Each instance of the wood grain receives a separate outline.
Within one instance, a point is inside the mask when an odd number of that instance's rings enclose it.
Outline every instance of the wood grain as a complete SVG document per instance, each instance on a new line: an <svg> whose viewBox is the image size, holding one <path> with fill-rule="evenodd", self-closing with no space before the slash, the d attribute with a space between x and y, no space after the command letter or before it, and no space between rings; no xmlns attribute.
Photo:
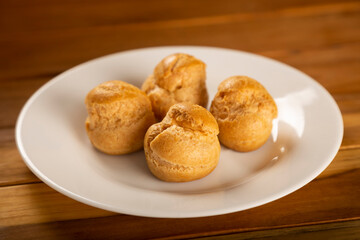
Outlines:
<svg viewBox="0 0 360 240"><path fill-rule="evenodd" d="M86 2L62 1L32 1L31 5L28 1L21 0L17 1L1 2L1 27L3 34L9 34L20 31L45 31L50 29L55 30L90 27L106 25L148 22L181 19L187 19L244 13L260 13L272 11L277 11L292 8L304 7L311 11L316 7L324 5L339 4L347 4L355 1L321 0L314 1L308 0L301 0L287 1L275 0L270 3L265 0L256 0L251 2L243 0L238 1L228 0L224 0L221 5L215 0L206 0L190 1L174 0L171 4L167 4L167 0L154 0L150 2L146 0L139 0L135 2L129 1L120 1L108 0L100 2L92 0ZM166 5L166 10L158 6L162 5ZM72 19L72 21L64 21L64 16L68 19ZM11 22L11 24L6 24L6 22ZM32 11L28 10L30 6Z"/></svg>
<svg viewBox="0 0 360 240"><path fill-rule="evenodd" d="M356 200L360 197L360 190L358 187L360 183L360 149L348 149L340 152L329 167L319 177L302 189L282 199L278 200L273 203L261 206L259 212L255 210L249 210L253 215L255 225L257 217L265 212L270 212L277 208L278 213L276 221L280 221L282 225L291 224L292 221L303 219L310 223L314 221L328 221L332 219L350 219L357 218L360 211L360 202ZM6 206L7 211L0 215L0 226L22 225L27 224L34 224L91 217L93 218L105 215L114 215L114 214L87 206L64 196L41 183L34 184L4 187L0 188L0 206ZM315 207L319 211L317 216L310 215ZM266 221L264 218L264 225L275 216L273 212ZM234 216L246 215L246 211L237 213ZM248 215L246 219L251 220L251 215ZM328 209L321 213L320 209ZM16 202L16 205L12 205L11 202Z"/></svg>
<svg viewBox="0 0 360 240"><path fill-rule="evenodd" d="M7 213L2 213L0 217L0 226L22 225L25 224L50 222L74 219L78 219L92 217L97 217L113 215L116 214L82 204L59 193L49 187L43 183L33 183L35 184L30 184L7 187L0 187L0 204L1 208L6 207Z"/></svg>
<svg viewBox="0 0 360 240"><path fill-rule="evenodd" d="M354 43L337 46L332 46L322 49L297 51L294 53L290 51L282 51L262 52L263 55L282 61L303 71L308 74L324 86L335 98L340 106L341 110L345 112L360 110L360 81L357 73L360 68L360 55L353 56L353 52L360 52L360 41L354 45ZM55 75L51 74L47 77L26 78L21 80L11 81L0 81L0 108L8 110L0 112L0 128L14 126L19 113L26 100L42 85L51 79ZM314 57L310 60L308 60L312 54Z"/></svg>
<svg viewBox="0 0 360 240"><path fill-rule="evenodd" d="M14 128L8 128L6 129L0 129L0 154L1 158L0 165L1 172L0 177L0 187L5 186L22 184L29 183L40 182L40 180L33 174L31 172L27 167L23 161L19 152L16 146L14 138Z"/></svg>
<svg viewBox="0 0 360 240"><path fill-rule="evenodd" d="M0 36L0 48L3 49L0 61L0 80L48 75L55 75L75 65L90 59L111 53L128 49L160 45L176 45L181 44L219 46L254 52L278 49L306 49L337 44L343 44L360 40L360 29L356 27L360 24L359 12L360 2L355 2L339 3L332 7L314 6L315 10L310 12L309 7L299 7L288 10L278 10L281 12L256 13L249 18L239 17L225 21L206 19L201 20L200 23L194 24L195 19L190 19L186 22L173 21L148 22L136 24L117 24L87 28L40 31L32 35L22 32ZM303 41L302 37L304 33L312 38L308 41ZM260 18L255 15L264 16ZM334 18L335 13L338 17Z"/></svg>
<svg viewBox="0 0 360 240"><path fill-rule="evenodd" d="M35 208L30 206L31 211L37 210L36 214L28 216L23 213L19 216L25 216L26 224L19 219L1 218L2 225L9 226L3 228L3 234L12 235L18 232L23 233L35 230L31 236L38 239L45 239L52 235L67 238L73 236L84 238L91 236L95 238L111 238L117 235L123 239L141 239L149 237L158 238L170 237L185 238L224 234L275 228L308 225L359 219L360 205L358 199L360 195L359 189L355 186L351 189L342 187L353 183L358 177L360 170L348 172L337 178L330 178L314 181L294 193L276 201L250 210L217 216L200 218L184 219L146 218L126 215L117 215L105 217L90 218L67 221L57 221L59 220L79 214L82 219L83 215L90 216L84 211L73 213L72 209L82 209L75 200L72 205L60 204L55 200L63 196L54 194L52 198L38 194L30 194L31 197L40 196L36 202L40 205ZM26 211L28 206L35 203L26 204L28 199L22 201L26 206L21 205L20 211ZM36 186L33 190L37 191L43 187ZM29 186L18 186L19 189L24 187L30 189ZM12 189L7 191L22 192L26 191L16 191ZM10 212L18 212L14 208ZM133 231L140 228L142 231ZM46 199L52 201L42 201ZM360 183L358 179L356 184ZM28 220L32 220L33 224Z"/></svg>
<svg viewBox="0 0 360 240"><path fill-rule="evenodd" d="M156 238L175 239L192 238L217 239L359 239L360 233L360 80L360 1L320 0L269 1L265 0L244 1L225 0L220 2L215 0L181 1L152 0L124 1L109 0L99 1L91 0L87 1L57 0L51 1L37 0L31 1L16 0L12 1L0 1L0 204L0 239L141 239ZM200 218L182 219L146 218L113 213L88 206L71 199L51 189L30 172L22 160L15 143L14 128L18 114L27 100L38 88L58 74L82 62L111 53L130 49L163 45L201 45L223 47L252 52L275 59L295 67L311 76L328 90L339 105L344 121L344 136L340 151L327 169L315 179L304 187L285 197L265 205L244 211L224 215Z"/></svg>
<svg viewBox="0 0 360 240"><path fill-rule="evenodd" d="M285 240L289 239L293 240L312 239L327 239L350 240L357 240L360 235L360 220L350 221L334 223L298 227L275 229L264 230L260 231L246 232L222 236L216 236L197 238L203 240L210 240L217 239L215 240L235 239L239 240L246 239L270 239Z"/></svg>
<svg viewBox="0 0 360 240"><path fill-rule="evenodd" d="M47 77L48 78L36 78L28 79L24 80L0 81L0 109L4 109L0 113L0 129L7 128L14 128L17 119L20 112L22 108L26 102L31 96L37 90L51 78Z"/></svg>
<svg viewBox="0 0 360 240"><path fill-rule="evenodd" d="M296 240L309 239L327 239L350 240L358 240L360 225L360 220L353 220L351 221L339 222L306 226L302 226L287 228L272 228L264 230L248 231L241 232L230 234L210 236L211 237L203 237L187 236L191 239L210 240L215 239L219 240L232 239L276 239L283 240L292 239ZM51 223L53 224L41 225L27 225L20 227L15 227L7 228L5 232L0 233L0 238L9 239L33 239L33 231L38 239L45 239L49 238L54 239L95 239L97 238L102 239L105 237L111 238L134 239L139 239L133 235L124 233L116 234L119 232L106 233L102 235L93 235L93 231L86 231L90 228L82 229L80 225L77 230L71 228L70 233L63 230L62 228L66 226L65 223ZM183 239L184 236L169 235L165 237L158 237L152 239ZM114 224L112 221L107 224ZM69 225L74 223L71 222Z"/></svg>

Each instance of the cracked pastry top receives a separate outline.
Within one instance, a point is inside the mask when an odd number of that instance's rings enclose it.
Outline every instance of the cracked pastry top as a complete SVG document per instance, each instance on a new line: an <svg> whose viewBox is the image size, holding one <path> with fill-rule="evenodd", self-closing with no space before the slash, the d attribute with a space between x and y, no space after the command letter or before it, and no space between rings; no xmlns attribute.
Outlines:
<svg viewBox="0 0 360 240"><path fill-rule="evenodd" d="M271 133L273 119L277 117L277 107L272 97L262 85L254 79L244 76L235 76L225 79L218 87L218 91L213 100L211 106L210 111L216 119L218 123L220 131L219 135L219 139L222 144L234 150L244 152L255 150L263 145L267 140Z"/></svg>
<svg viewBox="0 0 360 240"><path fill-rule="evenodd" d="M172 106L163 120L159 123L152 125L148 130L145 136L144 143L145 154L148 166L151 172L158 178L165 181L176 182L183 182L190 181L204 177L210 173L217 165L220 152L220 144L217 136L219 132L218 126L213 116L204 108L198 105L187 103L180 103Z"/></svg>
<svg viewBox="0 0 360 240"><path fill-rule="evenodd" d="M90 91L86 96L85 103L87 108L88 116L85 123L86 130L91 143L99 150L108 154L124 154L136 151L142 148L144 136L149 126L156 122L152 109L150 101L146 94L136 87L130 84L120 81L115 80L102 83Z"/></svg>
<svg viewBox="0 0 360 240"><path fill-rule="evenodd" d="M153 74L148 77L142 85L142 89L150 98L155 115L159 121L161 121L171 106L177 103L186 102L197 104L206 108L208 101L208 94L206 88L206 64L190 55L179 53L166 56L155 68Z"/></svg>

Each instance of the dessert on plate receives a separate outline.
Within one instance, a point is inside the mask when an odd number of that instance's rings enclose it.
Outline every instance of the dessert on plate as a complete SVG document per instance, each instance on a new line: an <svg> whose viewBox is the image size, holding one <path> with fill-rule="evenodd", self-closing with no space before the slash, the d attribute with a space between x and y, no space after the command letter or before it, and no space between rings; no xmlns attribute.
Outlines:
<svg viewBox="0 0 360 240"><path fill-rule="evenodd" d="M206 66L204 62L190 55L181 53L176 53L166 57L157 64L152 74L145 81L142 86L142 89L150 98L155 115L160 122L163 119L171 106L177 103L186 102L197 104L206 108L208 101L208 95L205 82L206 78Z"/></svg>
<svg viewBox="0 0 360 240"><path fill-rule="evenodd" d="M124 154L133 152L142 148L144 136L149 126L155 123L155 119L150 101L146 94L136 87L122 81L115 80L102 83L90 91L86 96L85 103L87 108L88 116L85 123L87 134L94 147L103 152L109 154Z"/></svg>
<svg viewBox="0 0 360 240"><path fill-rule="evenodd" d="M219 132L218 126L213 116L204 108L198 105L189 103L180 103L172 106L165 117L162 121L151 126L146 133L144 141L144 147L147 163L150 170L156 177L162 180L172 182L184 182L199 179L204 177L214 170L218 163L220 151L220 144L217 136Z"/></svg>
<svg viewBox="0 0 360 240"><path fill-rule="evenodd" d="M218 90L212 102L210 111L218 122L220 132L219 137L220 142L227 147L237 151L244 152L255 150L263 145L267 140L271 133L273 119L277 117L277 107L272 97L262 85L254 79L244 76L233 76L225 80L218 86Z"/></svg>

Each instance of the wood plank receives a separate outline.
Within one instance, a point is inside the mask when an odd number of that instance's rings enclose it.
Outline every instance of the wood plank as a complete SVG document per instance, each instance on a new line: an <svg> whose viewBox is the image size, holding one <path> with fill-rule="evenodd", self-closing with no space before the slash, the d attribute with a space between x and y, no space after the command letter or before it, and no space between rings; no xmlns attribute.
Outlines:
<svg viewBox="0 0 360 240"><path fill-rule="evenodd" d="M71 199L55 191L43 183L36 183L32 184L22 185L7 187L0 187L0 226L5 226L22 224L26 224L34 222L50 222L71 219L79 219L91 217L109 216L116 214L107 211L91 207Z"/></svg>
<svg viewBox="0 0 360 240"><path fill-rule="evenodd" d="M351 148L360 147L360 126L359 128L360 122L360 114L358 111L357 113L347 114L343 114L344 128L344 133L342 145L342 148Z"/></svg>
<svg viewBox="0 0 360 240"><path fill-rule="evenodd" d="M342 112L353 112L360 109L360 82L358 78L358 69L360 69L360 55L352 54L360 51L360 41L358 42L335 45L319 48L312 48L293 51L289 49L260 52L258 53L284 62L298 68L311 76L324 86L335 98L340 106ZM33 78L26 78L14 80L4 80L0 81L0 110L0 128L14 126L18 115L22 107L30 96L42 85L53 77L56 72L47 76L41 76Z"/></svg>
<svg viewBox="0 0 360 240"><path fill-rule="evenodd" d="M325 65L327 66L323 66L301 67L307 74L311 76L319 82L331 92L331 93L336 94L352 93L352 94L360 92L360 81L357 75L360 68L360 60L350 62L341 62L330 64Z"/></svg>
<svg viewBox="0 0 360 240"><path fill-rule="evenodd" d="M212 226L214 233L223 229L231 230L233 228L246 230L261 227L259 228L290 225L347 219L359 218L360 214L360 191L358 187L360 183L360 149L341 150L330 166L317 178L301 189L287 196L272 203L242 212L233 213L231 217L225 215L205 218L196 218L189 221L184 220L160 220L121 215L115 217L116 221L125 222L129 221L129 227L135 224L148 224L158 221L164 229L167 224L177 224L177 228L186 223L186 230L194 221L200 229L206 227L209 221L218 223L226 221L222 227ZM32 224L88 218L94 218L115 214L87 206L69 198L53 190L42 183L0 187L0 226L10 226ZM90 220L96 222L109 220ZM231 219L237 220L231 224ZM152 229L149 225L148 232Z"/></svg>
<svg viewBox="0 0 360 240"><path fill-rule="evenodd" d="M354 221L350 221L315 225L307 226L296 227L283 229L284 228L249 232L245 232L233 234L216 236L197 238L195 239L204 240L226 240L235 239L239 240L246 239L269 239L286 240L290 239L292 240L315 239L326 239L349 240L358 240L360 235L360 220L356 220Z"/></svg>
<svg viewBox="0 0 360 240"><path fill-rule="evenodd" d="M205 0L191 1L173 0L170 5L167 0L153 0L150 2L146 0L130 1L118 1L108 0L99 2L97 1L87 1L86 3L70 1L46 1L42 0L29 2L21 0L19 1L4 1L0 3L0 27L2 30L2 34L10 34L16 32L56 30L74 28L79 28L108 25L145 22L204 17L218 15L226 15L240 13L249 13L280 10L288 8L301 7L305 7L309 8L315 6L333 3L342 5L346 1L332 0L299 0L287 1L275 0L270 3L265 0L256 0L251 2L244 0L239 1L225 0L220 4L215 0ZM163 9L158 6L166 6L166 10Z"/></svg>
<svg viewBox="0 0 360 240"><path fill-rule="evenodd" d="M22 108L31 95L50 79L49 77L40 77L24 80L14 80L0 81L0 128L10 128L14 127L19 114Z"/></svg>
<svg viewBox="0 0 360 240"><path fill-rule="evenodd" d="M343 44L335 44L331 46L311 48L298 50L294 49L288 49L260 52L261 54L288 64L304 72L312 77L326 88L331 94L336 95L343 94L343 99L345 94L355 94L360 93L360 81L358 77L358 72L360 68L360 55L354 54L354 52L360 52L360 41ZM360 99L355 97L351 99Z"/></svg>
<svg viewBox="0 0 360 240"><path fill-rule="evenodd" d="M344 174L350 171L352 171L360 169L360 148L355 148L357 149L346 149L340 150L336 157L335 157L333 161L316 179L317 180L323 179L324 178L335 177L338 175Z"/></svg>
<svg viewBox="0 0 360 240"><path fill-rule="evenodd" d="M315 65L320 66L333 65L334 63L349 62L354 62L359 61L360 57L353 52L360 52L360 41L356 41L354 42L350 42L343 44L339 44L327 45L315 47L301 49L291 48L285 48L281 49L258 52L259 54L270 57L289 64L296 68L305 67L309 67Z"/></svg>
<svg viewBox="0 0 360 240"><path fill-rule="evenodd" d="M0 154L1 158L0 165L0 187L4 186L22 184L26 183L30 183L41 182L27 167L23 161L19 152L16 146L14 136L14 129L0 129Z"/></svg>
<svg viewBox="0 0 360 240"><path fill-rule="evenodd" d="M344 114L351 113L355 113L360 112L360 91L359 93L339 94L332 94L332 95L338 104L340 109L343 115Z"/></svg>
<svg viewBox="0 0 360 240"><path fill-rule="evenodd" d="M360 191L358 187L360 183L359 177L360 169L339 175L315 180L299 190L285 197L268 204L241 212L210 217L182 219L146 218L127 215L118 215L108 216L108 212L97 210L93 210L72 200L68 199L41 184L37 184L0 188L0 205L3 209L0 215L0 226L3 226L2 233L6 236L10 235L15 237L24 236L31 232L31 237L38 239L50 238L54 235L65 239L75 236L79 238L113 238L132 239L176 237L183 238L228 234L239 232L255 231L276 228L284 228L323 223L327 223L359 219L360 213ZM104 214L108 217L97 217Z"/></svg>
<svg viewBox="0 0 360 240"><path fill-rule="evenodd" d="M6 35L0 38L0 48L3 49L0 61L1 80L36 76L46 74L56 74L84 61L115 52L135 48L162 45L176 45L180 44L219 46L232 48L255 52L286 49L306 49L360 41L360 31L357 27L360 23L360 2L347 2L336 5L317 6L312 10L307 7L301 7L276 11L270 11L266 13L246 14L195 19L137 23L133 24L124 24L86 28L43 31L30 35L26 32ZM311 41L303 41L303 35L311 36Z"/></svg>

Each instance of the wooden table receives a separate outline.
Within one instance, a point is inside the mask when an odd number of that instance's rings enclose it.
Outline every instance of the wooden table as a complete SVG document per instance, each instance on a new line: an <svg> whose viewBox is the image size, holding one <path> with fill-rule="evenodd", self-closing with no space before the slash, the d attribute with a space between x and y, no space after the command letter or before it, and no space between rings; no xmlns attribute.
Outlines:
<svg viewBox="0 0 360 240"><path fill-rule="evenodd" d="M72 1L18 0L14 1L1 1L0 6L0 205L0 239L62 239L105 238L126 239L162 238L248 239L252 238L301 239L308 237L315 239L360 239L360 1L323 0L269 1L264 0L248 1L179 1L154 0L124 1ZM138 217L114 213L94 208L75 201L55 191L43 183L29 171L23 162L15 144L14 128L19 111L27 99L42 85L61 72L85 61L108 54L129 49L163 45L200 45L224 47L251 52L279 60L295 67L311 76L324 86L336 100L342 112L345 127L343 141L339 152L331 164L321 175L301 189L285 197L268 204L244 211L218 216L184 219L165 219Z"/></svg>

